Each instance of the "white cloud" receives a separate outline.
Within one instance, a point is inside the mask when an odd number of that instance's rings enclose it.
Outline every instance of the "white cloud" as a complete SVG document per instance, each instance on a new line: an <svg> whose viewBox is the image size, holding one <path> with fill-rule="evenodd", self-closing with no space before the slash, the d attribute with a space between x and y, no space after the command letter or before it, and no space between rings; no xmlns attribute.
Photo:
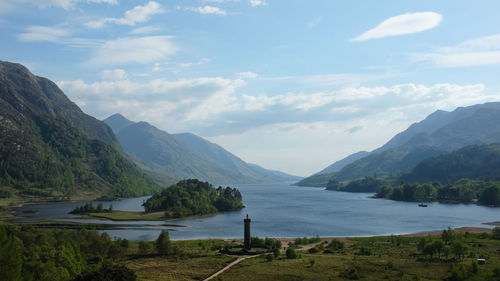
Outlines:
<svg viewBox="0 0 500 281"><path fill-rule="evenodd" d="M431 29L436 27L440 24L442 17L440 14L433 12L421 12L417 13L409 13L388 18L377 26L350 40L353 41L365 41L367 40L407 34L411 34Z"/></svg>
<svg viewBox="0 0 500 281"><path fill-rule="evenodd" d="M114 5L118 4L118 0L2 0L0 4L0 8L3 4L4 6L10 9L17 5L23 4L27 4L34 5L40 8L48 8L53 7L62 8L66 10L74 9L78 3L86 3L107 4Z"/></svg>
<svg viewBox="0 0 500 281"><path fill-rule="evenodd" d="M67 36L71 33L65 28L56 27L42 26L31 26L26 28L25 32L19 34L18 36L19 40L27 42L44 42L42 41L51 42L58 42L62 40L62 38Z"/></svg>
<svg viewBox="0 0 500 281"><path fill-rule="evenodd" d="M176 65L183 68L186 68L194 66L201 65L208 63L212 60L207 58L203 58L195 62L191 62L177 63Z"/></svg>
<svg viewBox="0 0 500 281"><path fill-rule="evenodd" d="M254 79L258 78L258 74L257 74L253 72L239 72L241 73L237 73L237 77L239 77L241 79Z"/></svg>
<svg viewBox="0 0 500 281"><path fill-rule="evenodd" d="M136 35L141 35L154 33L158 32L162 30L160 27L152 26L143 26L145 27L136 28L129 32L129 34Z"/></svg>
<svg viewBox="0 0 500 281"><path fill-rule="evenodd" d="M240 0L201 0L201 2L208 3L215 3L220 4L230 2L240 2Z"/></svg>
<svg viewBox="0 0 500 281"><path fill-rule="evenodd" d="M101 78L104 80L124 80L128 78L128 76L125 70L121 69L116 69L112 70L105 70L101 72Z"/></svg>
<svg viewBox="0 0 500 281"><path fill-rule="evenodd" d="M232 80L221 78L197 78L195 79L184 79L173 81L158 79L143 83L136 83L128 80L112 81L106 81L88 84L80 80L58 82L59 87L73 100L78 101L85 111L100 118L104 118L116 112L126 113L133 120L145 120L154 124L161 124L170 128L180 129L191 121L202 122L212 116L229 109L232 100L231 96L236 89L244 85L243 80Z"/></svg>
<svg viewBox="0 0 500 281"><path fill-rule="evenodd" d="M318 17L313 20L309 21L307 24L308 28L311 29L315 27L321 23L322 19L322 17Z"/></svg>
<svg viewBox="0 0 500 281"><path fill-rule="evenodd" d="M154 72L158 72L158 71L162 70L161 65L159 62L156 62L154 65L153 70Z"/></svg>
<svg viewBox="0 0 500 281"><path fill-rule="evenodd" d="M174 54L178 49L172 41L170 36L148 36L146 37L133 37L119 38L115 40L107 41L98 48L88 63L96 65L139 63L137 64L143 64L155 62L161 59L164 59Z"/></svg>
<svg viewBox="0 0 500 281"><path fill-rule="evenodd" d="M145 22L149 20L153 15L157 14L164 13L164 9L162 8L160 4L154 1L149 1L146 5L142 6L139 5L125 12L124 16L121 18L104 18L94 21L87 22L85 25L91 28L100 28L104 27L108 23L113 23L123 25L128 25L132 26L138 23Z"/></svg>
<svg viewBox="0 0 500 281"><path fill-rule="evenodd" d="M267 2L263 0L249 0L249 2L252 7L261 6L266 6L267 4Z"/></svg>
<svg viewBox="0 0 500 281"><path fill-rule="evenodd" d="M500 34L496 34L489 36L483 37L465 41L456 46L448 47L443 47L437 48L433 51L428 53L416 53L410 55L411 60L415 62L430 62L441 67L464 67L486 65L500 64Z"/></svg>
<svg viewBox="0 0 500 281"><path fill-rule="evenodd" d="M194 12L202 14L212 14L217 15L224 16L228 15L226 11L214 6L205 5L207 6L193 7L185 7L183 8L179 6L177 6L177 9L182 9L188 11Z"/></svg>
<svg viewBox="0 0 500 281"><path fill-rule="evenodd" d="M78 38L70 36L72 32L68 28L64 27L36 26L29 26L21 33L17 36L20 41L25 42L47 42L66 45L71 47L80 48L84 48L95 47L100 46L104 42L98 39Z"/></svg>

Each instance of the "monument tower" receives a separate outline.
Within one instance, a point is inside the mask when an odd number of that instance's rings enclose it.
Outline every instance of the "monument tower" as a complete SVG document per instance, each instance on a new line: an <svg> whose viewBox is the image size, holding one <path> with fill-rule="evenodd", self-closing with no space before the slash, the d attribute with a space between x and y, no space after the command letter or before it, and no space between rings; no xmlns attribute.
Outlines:
<svg viewBox="0 0 500 281"><path fill-rule="evenodd" d="M245 220L244 218L244 250L250 250L251 248L251 241L250 230L250 226L251 218L250 220L247 213Z"/></svg>

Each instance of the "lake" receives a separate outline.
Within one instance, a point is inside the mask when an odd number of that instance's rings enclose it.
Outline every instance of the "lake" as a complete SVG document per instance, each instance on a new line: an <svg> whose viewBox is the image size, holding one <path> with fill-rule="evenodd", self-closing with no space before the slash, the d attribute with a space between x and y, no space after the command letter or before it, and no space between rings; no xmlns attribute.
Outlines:
<svg viewBox="0 0 500 281"><path fill-rule="evenodd" d="M427 208L418 207L418 203L400 202L367 198L373 194L329 191L319 188L290 186L286 184L250 184L246 185L231 185L238 188L242 194L245 207L243 210L199 218L176 220L167 224L183 225L180 227L164 226L165 222L136 221L132 222L115 222L97 219L89 219L67 213L86 202L63 202L25 205L14 209L17 215L26 216L18 221L65 221L122 224L134 224L135 226L117 230L106 230L110 236L124 238L131 240L155 240L162 229L168 229L172 239L224 238L241 238L243 234L243 219L247 213L252 220L251 225L252 236L269 237L339 236L365 236L414 233L466 226L488 227L481 223L500 220L500 209L474 205L430 203ZM140 204L148 197L142 197L102 203L106 209L111 203L114 210L144 211Z"/></svg>

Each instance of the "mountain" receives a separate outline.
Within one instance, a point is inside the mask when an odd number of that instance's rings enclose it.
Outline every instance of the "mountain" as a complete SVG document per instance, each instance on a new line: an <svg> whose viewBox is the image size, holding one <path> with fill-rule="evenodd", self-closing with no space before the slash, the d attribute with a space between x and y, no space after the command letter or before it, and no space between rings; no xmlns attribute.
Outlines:
<svg viewBox="0 0 500 281"><path fill-rule="evenodd" d="M330 173L337 172L339 171L347 165L357 160L367 156L371 153L366 151L365 151L362 151L355 153L348 156L340 160L335 162L326 168L315 174L318 175Z"/></svg>
<svg viewBox="0 0 500 281"><path fill-rule="evenodd" d="M439 182L441 183L456 182L462 179L485 180L500 180L500 144L498 144L468 146L455 151L426 159L421 162L417 165L408 173L401 176L399 181L404 182L417 182L421 183L428 182Z"/></svg>
<svg viewBox="0 0 500 281"><path fill-rule="evenodd" d="M170 134L155 127L145 122L132 122L118 113L104 120L114 131L125 151L138 161L139 165L143 164L151 171L150 175L160 180L160 175L178 179L194 178L219 184L240 183L253 183L274 182L282 180L283 176L270 172L266 174L259 170L254 168L239 158L219 146L193 134L188 133L178 134Z"/></svg>
<svg viewBox="0 0 500 281"><path fill-rule="evenodd" d="M116 133L129 126L135 123L131 121L124 117L123 115L119 114L114 114L103 121Z"/></svg>
<svg viewBox="0 0 500 281"><path fill-rule="evenodd" d="M357 160L367 156L371 153L366 151L365 151L361 151L350 155L340 160L335 162L329 166L313 175L303 179L296 183L296 185L301 186L325 187L328 182L336 172L340 171L341 169Z"/></svg>
<svg viewBox="0 0 500 281"><path fill-rule="evenodd" d="M302 179L302 177L297 177L299 176L292 175L276 170L272 170L266 169L256 164L248 163L251 169L252 169L257 172L266 176L272 178L277 181L284 182L294 182Z"/></svg>
<svg viewBox="0 0 500 281"><path fill-rule="evenodd" d="M398 134L383 146L373 151L368 155L345 166L339 171L321 175L322 180L327 178L339 181L346 181L361 178L367 176L389 176L408 171L414 167L421 161L427 158L443 154L468 145L483 144L488 144L500 141L500 102L482 104L466 107L461 107L451 112L438 110L420 122L413 124L406 130ZM302 182L318 181L317 176L313 176L303 180ZM321 182L316 184L324 186L327 182Z"/></svg>
<svg viewBox="0 0 500 281"><path fill-rule="evenodd" d="M0 62L0 186L9 196L14 195L23 197L74 198L94 198L101 195L128 196L147 194L160 188L155 182L143 174L123 156L117 139L110 128L102 122L82 112L78 106L69 100L57 86L48 79L35 76L22 65L6 62Z"/></svg>

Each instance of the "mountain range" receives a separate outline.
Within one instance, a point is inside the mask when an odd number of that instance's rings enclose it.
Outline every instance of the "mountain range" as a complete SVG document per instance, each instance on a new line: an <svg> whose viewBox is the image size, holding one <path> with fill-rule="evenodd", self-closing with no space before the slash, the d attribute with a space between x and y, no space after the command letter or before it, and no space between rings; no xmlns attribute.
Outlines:
<svg viewBox="0 0 500 281"><path fill-rule="evenodd" d="M474 105L467 107L461 107L451 112L439 110L433 113L420 122L412 124L408 129L398 134L381 147L367 153L363 152L351 155L331 165L336 168L331 170L326 169L299 182L298 185L326 186L328 180L347 181L362 178L367 176L384 177L395 175L411 170L423 160L449 152L470 145L492 144L500 141L500 102ZM358 159L360 154L364 157Z"/></svg>
<svg viewBox="0 0 500 281"><path fill-rule="evenodd" d="M110 128L104 123L82 112L78 106L69 100L56 84L47 79L33 75L28 69L19 64L0 61L0 185L4 191L2 196L45 197L60 199L96 197L100 195L123 196L135 196L149 193L160 189L160 185L145 175L124 157L118 140Z"/></svg>
<svg viewBox="0 0 500 281"><path fill-rule="evenodd" d="M301 178L276 171L268 170L253 164L248 164L239 158L218 145L190 133L170 134L155 127L146 122L132 122L120 114L114 114L103 121L113 129L125 152L140 166L147 170L149 175L161 181L168 183L181 179L194 178L219 184L279 182L284 181L295 181Z"/></svg>

